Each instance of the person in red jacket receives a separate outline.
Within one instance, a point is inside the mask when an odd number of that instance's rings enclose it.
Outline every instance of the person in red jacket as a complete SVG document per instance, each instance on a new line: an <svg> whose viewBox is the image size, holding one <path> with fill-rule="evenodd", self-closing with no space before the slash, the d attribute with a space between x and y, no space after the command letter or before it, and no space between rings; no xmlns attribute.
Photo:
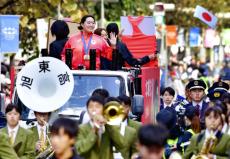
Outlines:
<svg viewBox="0 0 230 159"><path fill-rule="evenodd" d="M65 61L65 50L68 49L72 49L73 54L72 59L72 69L78 69L79 66L82 66L89 70L90 58L89 53L90 49L96 49L96 70L100 69L100 56L101 56L110 60L112 59L112 50L116 48L116 42L117 36L116 38L115 33L111 33L110 37L111 37L109 40L112 45L110 47L108 44L103 38L97 35L93 34L93 33L95 26L95 18L91 15L87 15L83 16L80 22L80 26L77 28L81 31L80 32L70 38L66 43L61 55L63 61Z"/></svg>

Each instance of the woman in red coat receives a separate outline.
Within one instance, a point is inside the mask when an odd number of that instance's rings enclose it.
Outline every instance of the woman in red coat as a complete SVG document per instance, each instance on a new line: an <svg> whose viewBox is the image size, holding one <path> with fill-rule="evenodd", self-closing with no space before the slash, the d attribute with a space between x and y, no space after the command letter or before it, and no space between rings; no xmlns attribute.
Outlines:
<svg viewBox="0 0 230 159"><path fill-rule="evenodd" d="M93 33L95 26L95 18L91 15L86 15L81 18L80 26L77 28L81 31L80 32L70 38L66 43L61 55L63 61L65 61L65 50L68 49L72 49L73 54L72 61L72 69L78 69L78 66L83 66L87 69L89 69L89 65L90 61L89 53L90 49L96 49L96 70L100 69L100 56L101 56L110 60L112 59L112 50L117 47L116 46L116 38L117 38L113 32L111 35L110 41L112 45L110 47L108 44L103 38L97 35L93 34Z"/></svg>

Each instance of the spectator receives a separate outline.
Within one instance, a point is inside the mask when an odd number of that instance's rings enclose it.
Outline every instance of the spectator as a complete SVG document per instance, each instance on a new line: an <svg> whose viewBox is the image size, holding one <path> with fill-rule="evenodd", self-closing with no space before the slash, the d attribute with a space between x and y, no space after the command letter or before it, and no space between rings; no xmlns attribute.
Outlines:
<svg viewBox="0 0 230 159"><path fill-rule="evenodd" d="M166 87L162 92L161 95L163 99L163 103L161 104L160 109L161 110L167 107L171 107L174 108L173 101L175 94L175 93L174 89L170 87Z"/></svg>
<svg viewBox="0 0 230 159"><path fill-rule="evenodd" d="M100 36L106 40L108 39L108 35L106 29L102 28L97 28L96 30L95 28L94 34L98 35L99 36Z"/></svg>

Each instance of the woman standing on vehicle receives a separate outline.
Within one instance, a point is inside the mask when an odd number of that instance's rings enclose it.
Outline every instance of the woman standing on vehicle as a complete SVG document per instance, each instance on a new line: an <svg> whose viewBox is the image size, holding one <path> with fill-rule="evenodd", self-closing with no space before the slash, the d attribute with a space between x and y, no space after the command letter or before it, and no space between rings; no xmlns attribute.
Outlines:
<svg viewBox="0 0 230 159"><path fill-rule="evenodd" d="M89 70L90 60L89 52L91 48L96 50L96 69L100 69L100 56L104 57L110 60L111 60L112 56L112 49L116 47L116 37L114 33L111 33L109 41L110 41L111 45L110 47L107 42L101 37L97 35L93 34L93 32L95 28L95 18L91 15L86 15L81 18L80 26L77 28L81 31L80 32L70 38L65 45L61 55L63 60L65 61L65 50L68 49L72 49L73 54L72 61L72 69L78 69L79 66L82 66Z"/></svg>

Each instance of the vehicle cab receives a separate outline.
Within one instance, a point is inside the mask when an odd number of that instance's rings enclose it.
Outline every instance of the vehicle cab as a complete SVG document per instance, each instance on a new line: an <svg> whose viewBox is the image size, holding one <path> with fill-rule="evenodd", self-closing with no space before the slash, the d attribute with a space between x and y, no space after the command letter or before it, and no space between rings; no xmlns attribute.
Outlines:
<svg viewBox="0 0 230 159"><path fill-rule="evenodd" d="M65 117L72 118L76 120L79 120L83 112L86 112L86 103L89 98L94 90L100 88L106 89L109 92L110 96L116 97L120 95L126 95L132 97L134 103L138 104L138 113L136 109L134 114L140 115L142 114L144 105L143 100L144 100L142 95L135 95L137 91L135 91L136 87L134 83L135 79L135 75L129 71L118 71L86 70L71 70L74 78L74 89L71 96L67 102L61 107L57 110L51 113L50 122L52 123L56 118L61 117ZM27 108L19 99L17 93L17 88L15 87L12 103L16 104L22 108L22 120L27 122L21 122L24 127L27 127L28 123L33 125L35 117L32 111Z"/></svg>

